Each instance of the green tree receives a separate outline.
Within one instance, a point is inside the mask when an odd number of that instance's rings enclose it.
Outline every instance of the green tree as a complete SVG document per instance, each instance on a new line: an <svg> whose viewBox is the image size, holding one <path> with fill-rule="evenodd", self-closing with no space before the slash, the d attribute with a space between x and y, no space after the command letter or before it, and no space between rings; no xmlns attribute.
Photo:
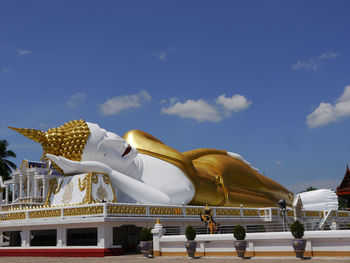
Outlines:
<svg viewBox="0 0 350 263"><path fill-rule="evenodd" d="M345 209L349 208L349 202L347 198L340 196L338 196L338 210L347 210Z"/></svg>
<svg viewBox="0 0 350 263"><path fill-rule="evenodd" d="M8 150L9 143L5 140L0 140L0 175L2 176L3 180L8 180L12 171L11 169L15 169L17 168L16 164L7 159L11 157L16 158L16 154L11 150Z"/></svg>
<svg viewBox="0 0 350 263"><path fill-rule="evenodd" d="M310 186L305 190L300 191L300 193L307 192L317 190L319 189L311 186Z"/></svg>
<svg viewBox="0 0 350 263"><path fill-rule="evenodd" d="M317 188L310 186L306 189L305 193L306 192L310 191L319 190Z"/></svg>

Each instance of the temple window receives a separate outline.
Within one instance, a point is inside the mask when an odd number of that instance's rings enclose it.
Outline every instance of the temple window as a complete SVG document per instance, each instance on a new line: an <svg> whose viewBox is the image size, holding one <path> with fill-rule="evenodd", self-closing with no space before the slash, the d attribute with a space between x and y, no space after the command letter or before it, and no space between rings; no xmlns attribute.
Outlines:
<svg viewBox="0 0 350 263"><path fill-rule="evenodd" d="M2 242L3 246L16 247L20 247L21 245L21 237L20 232L22 231L9 231L7 232L3 232L2 235Z"/></svg>
<svg viewBox="0 0 350 263"><path fill-rule="evenodd" d="M30 231L30 246L56 246L57 244L57 230L55 229L49 229L45 230L34 230Z"/></svg>
<svg viewBox="0 0 350 263"><path fill-rule="evenodd" d="M75 228L73 229L67 229L67 246L97 246L97 228Z"/></svg>

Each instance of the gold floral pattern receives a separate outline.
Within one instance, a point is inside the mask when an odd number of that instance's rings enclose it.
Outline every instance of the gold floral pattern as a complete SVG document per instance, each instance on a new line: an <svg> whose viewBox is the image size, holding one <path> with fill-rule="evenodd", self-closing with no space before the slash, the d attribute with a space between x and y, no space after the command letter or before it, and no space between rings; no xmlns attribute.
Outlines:
<svg viewBox="0 0 350 263"><path fill-rule="evenodd" d="M104 200L107 201L106 199L107 197L107 193L103 186L102 187L101 183L97 191L97 196L101 202L102 201Z"/></svg>

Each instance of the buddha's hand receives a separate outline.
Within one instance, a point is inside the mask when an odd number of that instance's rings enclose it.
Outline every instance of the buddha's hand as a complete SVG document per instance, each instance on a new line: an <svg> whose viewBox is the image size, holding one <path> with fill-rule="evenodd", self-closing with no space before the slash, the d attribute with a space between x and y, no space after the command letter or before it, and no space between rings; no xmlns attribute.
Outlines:
<svg viewBox="0 0 350 263"><path fill-rule="evenodd" d="M110 174L112 170L110 167L102 163L94 161L73 161L61 156L58 156L50 154L46 154L46 156L63 170L64 174L75 174L89 172L94 172L105 173Z"/></svg>
<svg viewBox="0 0 350 263"><path fill-rule="evenodd" d="M46 158L47 157L58 166L63 170L64 174L72 174L81 172L81 168L82 168L81 162L73 161L61 156L58 156L50 154L46 154Z"/></svg>

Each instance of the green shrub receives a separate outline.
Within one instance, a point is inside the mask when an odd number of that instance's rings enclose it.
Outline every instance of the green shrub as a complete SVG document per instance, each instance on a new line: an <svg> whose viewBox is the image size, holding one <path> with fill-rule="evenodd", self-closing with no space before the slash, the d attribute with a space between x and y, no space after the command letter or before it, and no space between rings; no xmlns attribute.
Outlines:
<svg viewBox="0 0 350 263"><path fill-rule="evenodd" d="M303 225L297 220L290 226L290 230L292 234L294 237L294 238L298 239L303 237L304 233L305 230Z"/></svg>
<svg viewBox="0 0 350 263"><path fill-rule="evenodd" d="M186 227L185 233L187 240L191 241L195 240L196 236L196 230L191 226L187 226L187 229Z"/></svg>
<svg viewBox="0 0 350 263"><path fill-rule="evenodd" d="M233 232L234 236L236 240L244 240L246 236L246 231L244 227L240 225L238 225L234 227Z"/></svg>
<svg viewBox="0 0 350 263"><path fill-rule="evenodd" d="M149 241L153 239L152 232L151 234L151 229L149 228L143 228L141 231L139 237L141 242L142 241Z"/></svg>

